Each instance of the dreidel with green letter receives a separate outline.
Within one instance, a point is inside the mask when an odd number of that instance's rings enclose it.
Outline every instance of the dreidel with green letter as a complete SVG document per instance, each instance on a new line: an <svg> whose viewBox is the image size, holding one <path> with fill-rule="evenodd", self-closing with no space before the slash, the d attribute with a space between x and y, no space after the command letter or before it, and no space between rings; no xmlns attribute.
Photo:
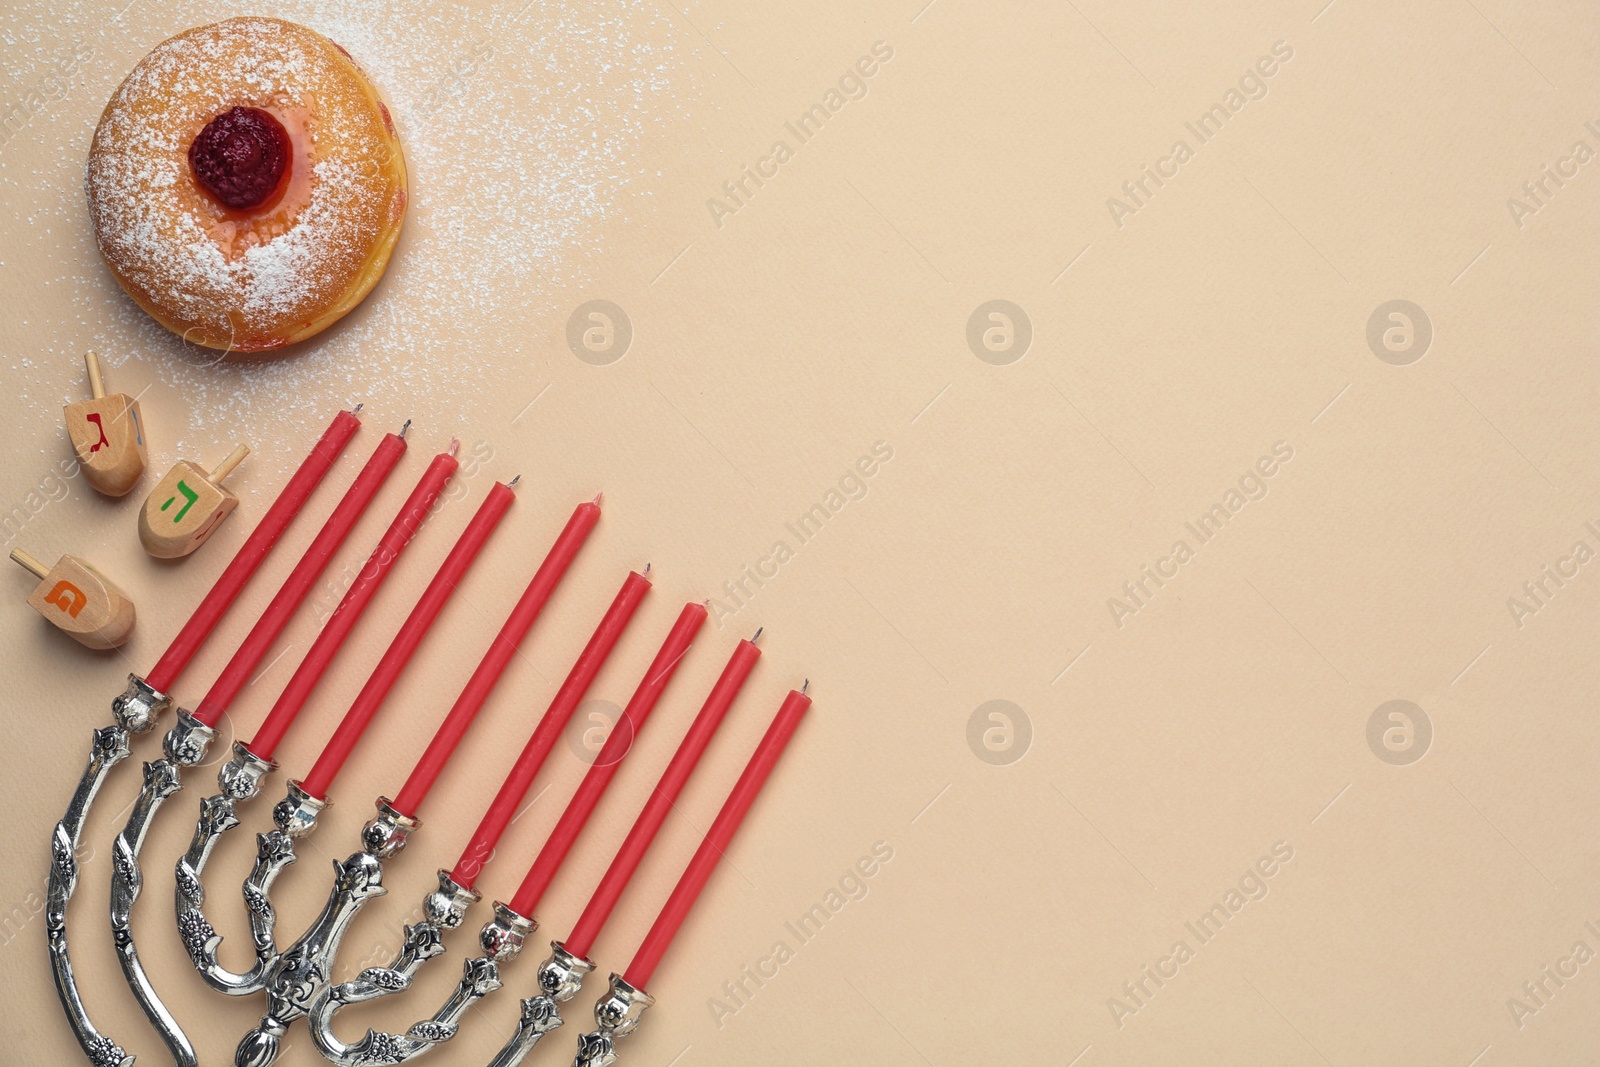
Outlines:
<svg viewBox="0 0 1600 1067"><path fill-rule="evenodd" d="M106 394L98 358L92 351L85 355L92 398L63 406L66 427L86 481L101 494L117 497L127 494L141 478L146 466L146 446L138 400L124 393Z"/></svg>
<svg viewBox="0 0 1600 1067"><path fill-rule="evenodd" d="M198 549L235 507L239 501L221 483L249 453L249 447L241 445L209 473L190 461L178 461L145 500L139 519L139 537L147 553L156 558L170 559L183 557Z"/></svg>
<svg viewBox="0 0 1600 1067"><path fill-rule="evenodd" d="M11 550L10 557L41 580L27 598L27 603L54 626L90 649L116 648L127 640L135 625L135 607L124 593L87 563L70 555L62 555L52 568L20 549Z"/></svg>

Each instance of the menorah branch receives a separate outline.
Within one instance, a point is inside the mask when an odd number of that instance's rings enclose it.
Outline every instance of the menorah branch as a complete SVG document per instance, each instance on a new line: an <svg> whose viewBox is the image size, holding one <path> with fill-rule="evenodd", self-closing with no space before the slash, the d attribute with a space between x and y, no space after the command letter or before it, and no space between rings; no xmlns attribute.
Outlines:
<svg viewBox="0 0 1600 1067"><path fill-rule="evenodd" d="M85 1055L95 1067L131 1067L135 1059L97 1029L87 1015L71 962L68 941L67 908L78 882L77 858L83 826L108 773L130 755L130 737L153 729L161 713L171 704L169 698L135 675L130 675L127 689L112 701L114 725L94 730L88 762L63 817L53 831L51 843L52 858L47 889L46 921L52 973L63 1009Z"/></svg>
<svg viewBox="0 0 1600 1067"><path fill-rule="evenodd" d="M298 939L268 968L265 978L268 1008L255 1029L245 1035L235 1052L235 1067L266 1067L275 1061L281 1049L282 1038L294 1021L306 1015L327 986L338 949L347 928L368 900L388 893L382 882L382 862L402 850L419 821L399 813L385 797L377 801L378 814L363 827L363 848L343 861L334 861L335 880L321 913Z"/></svg>

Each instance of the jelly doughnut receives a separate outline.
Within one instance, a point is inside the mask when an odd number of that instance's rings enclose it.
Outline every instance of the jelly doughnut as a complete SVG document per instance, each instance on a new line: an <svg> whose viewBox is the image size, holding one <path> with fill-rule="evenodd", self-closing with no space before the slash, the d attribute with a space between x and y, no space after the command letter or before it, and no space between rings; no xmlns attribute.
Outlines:
<svg viewBox="0 0 1600 1067"><path fill-rule="evenodd" d="M391 118L372 83L343 49L311 29L278 19L247 17L190 29L161 43L134 68L109 100L93 137L85 187L99 250L123 289L157 321L189 341L235 354L275 350L318 333L353 309L382 277L400 232L407 202L406 168Z"/></svg>

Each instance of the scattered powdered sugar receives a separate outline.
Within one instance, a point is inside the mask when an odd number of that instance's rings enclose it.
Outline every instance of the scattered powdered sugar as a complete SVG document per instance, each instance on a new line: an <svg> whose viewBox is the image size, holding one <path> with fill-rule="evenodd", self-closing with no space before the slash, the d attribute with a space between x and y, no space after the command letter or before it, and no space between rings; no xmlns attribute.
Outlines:
<svg viewBox="0 0 1600 1067"><path fill-rule="evenodd" d="M50 350L33 352L29 375L13 360L18 392L31 393L46 413L79 386L82 350L94 347L111 366L136 358L183 400L189 425L165 427L163 444L180 446L191 437L208 451L238 423L272 428L273 443L309 440L327 421L330 394L407 415L407 398L421 394L435 410L482 394L509 339L528 334L535 319L560 307L608 228L631 218L642 145L687 114L682 30L654 6L625 2L512 4L488 17L462 4L340 3L310 0L273 5L272 15L309 26L345 48L388 100L407 161L411 191L405 227L386 276L365 302L338 324L264 362L217 363L217 353L183 343L121 294L98 256L61 257L76 268L32 283L67 288L80 317L46 329ZM190 26L255 12L238 3L133 7L120 25L109 25L103 4L23 0L0 35L0 71L24 85L79 40L93 49L66 94L38 117L22 136L48 140L54 147L26 172L17 167L15 146L0 147L0 188L18 216L6 226L47 227L49 238L81 250L94 248L82 188L87 145L102 103L148 48ZM307 247L282 238L250 248L240 261L191 254L203 285L244 269L255 279L251 299L264 307L291 299L306 266ZM151 232L133 232L132 241L153 240ZM319 171L333 189L340 175Z"/></svg>

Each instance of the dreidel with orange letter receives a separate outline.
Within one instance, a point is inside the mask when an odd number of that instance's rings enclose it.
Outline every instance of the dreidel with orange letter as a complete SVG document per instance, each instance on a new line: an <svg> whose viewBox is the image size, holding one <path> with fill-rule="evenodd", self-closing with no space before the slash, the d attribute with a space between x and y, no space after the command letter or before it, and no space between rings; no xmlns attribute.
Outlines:
<svg viewBox="0 0 1600 1067"><path fill-rule="evenodd" d="M98 357L91 352L85 355L92 398L64 406L63 410L68 433L86 480L95 489L105 495L119 497L129 492L142 476L146 466L146 448L139 405L136 399L124 393L106 394Z"/></svg>
<svg viewBox="0 0 1600 1067"><path fill-rule="evenodd" d="M198 549L239 502L221 483L249 453L249 447L241 445L209 473L190 461L178 461L162 479L146 499L139 518L139 537L147 553L156 558L171 559L185 556Z"/></svg>
<svg viewBox="0 0 1600 1067"><path fill-rule="evenodd" d="M130 635L135 625L135 607L123 592L84 561L69 555L62 555L53 567L46 568L43 563L19 548L10 552L11 558L41 580L27 599L28 604L54 626L88 648L104 650L120 646Z"/></svg>

